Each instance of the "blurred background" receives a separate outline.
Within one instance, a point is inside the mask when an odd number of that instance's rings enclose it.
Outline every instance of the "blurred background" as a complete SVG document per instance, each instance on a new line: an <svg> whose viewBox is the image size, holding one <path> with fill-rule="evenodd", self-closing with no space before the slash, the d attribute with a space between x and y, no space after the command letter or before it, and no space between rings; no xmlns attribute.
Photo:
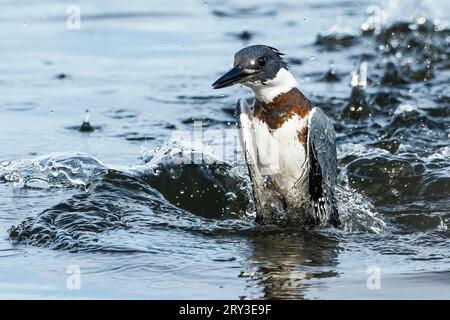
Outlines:
<svg viewBox="0 0 450 320"><path fill-rule="evenodd" d="M449 4L444 1L363 0L359 1L306 0L298 1L159 1L78 1L0 0L0 269L0 296L42 298L303 298L449 298L450 149L449 32ZM252 97L247 88L236 87L214 92L210 84L232 66L234 53L245 46L259 43L273 46L284 52L302 91L334 120L338 139L343 231L301 232L295 229L261 230L252 223L252 208L243 160L239 156L221 169L197 168L174 175L165 161L172 135L179 130L192 130L194 120L202 120L205 127L221 130L235 129L234 107L239 97ZM66 286L68 265L81 267L82 290L71 290ZM371 290L366 284L370 265L381 269L382 290ZM87 109L90 114L91 132L79 132ZM240 154L233 144L233 155Z"/></svg>

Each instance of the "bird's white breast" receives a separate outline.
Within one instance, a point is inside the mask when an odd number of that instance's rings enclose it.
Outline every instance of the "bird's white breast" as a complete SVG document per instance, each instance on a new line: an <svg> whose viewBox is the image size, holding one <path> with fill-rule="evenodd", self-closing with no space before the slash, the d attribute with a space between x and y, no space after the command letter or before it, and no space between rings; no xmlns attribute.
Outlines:
<svg viewBox="0 0 450 320"><path fill-rule="evenodd" d="M247 161L251 161L256 170L260 173L262 178L269 176L286 195L299 193L297 191L306 189L301 185L306 183L309 170L307 159L306 145L300 142L298 133L307 128L307 116L304 120L300 116L295 115L283 123L281 127L276 129L270 129L266 123L257 118L251 118L246 114L241 114L241 121L243 133L247 151Z"/></svg>

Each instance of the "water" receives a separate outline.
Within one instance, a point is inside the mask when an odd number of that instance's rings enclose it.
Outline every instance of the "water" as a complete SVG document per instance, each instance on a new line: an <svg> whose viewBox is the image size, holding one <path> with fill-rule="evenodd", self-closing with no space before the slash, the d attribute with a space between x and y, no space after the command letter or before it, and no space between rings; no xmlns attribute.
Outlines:
<svg viewBox="0 0 450 320"><path fill-rule="evenodd" d="M0 100L0 297L5 298L387 298L450 298L449 244L450 196L449 30L448 5L441 1L307 1L302 2L250 1L196 1L144 3L140 1L76 2L81 11L81 29L67 29L68 1L1 1ZM230 66L234 52L246 45L259 42L271 45L284 51L303 92L334 120L338 138L339 182L338 202L344 229L303 230L297 227L255 226L248 179L236 138L234 110L238 97L251 97L247 89L237 87L221 92L213 91L209 85ZM207 132L201 145L179 140L179 132L191 134L199 119ZM204 162L192 166L173 163L174 154L190 155ZM75 289L68 283L73 269L81 272L81 289ZM222 149L226 162L209 165L217 157ZM88 110L90 127L79 130Z"/></svg>

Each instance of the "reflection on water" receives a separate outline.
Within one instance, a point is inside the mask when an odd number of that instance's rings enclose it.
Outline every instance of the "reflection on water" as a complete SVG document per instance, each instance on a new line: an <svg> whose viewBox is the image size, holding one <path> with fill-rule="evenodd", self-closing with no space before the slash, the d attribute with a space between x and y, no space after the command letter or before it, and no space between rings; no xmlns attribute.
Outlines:
<svg viewBox="0 0 450 320"><path fill-rule="evenodd" d="M449 37L448 4L431 1L361 1L336 4L332 1L247 1L187 1L182 4L159 1L150 5L132 0L125 5L118 1L101 2L81 1L82 22L80 31L66 29L66 5L57 1L3 2L0 35L7 50L0 51L0 83L3 89L0 99L0 198L0 292L3 297L49 298L193 298L193 287L197 298L449 298L448 282L450 201L449 112ZM252 42L269 44L284 51L303 92L334 120L338 140L339 178L338 203L343 223L342 230L305 230L287 227L261 227L255 224L251 192L242 156L233 143L227 146L232 158L220 164L174 165L168 156L181 148L173 138L182 130L190 132L198 119L207 130L222 132L236 129L234 111L237 98L250 93L242 88L232 88L228 95L214 95L209 84L231 64L230 56L240 48ZM82 271L82 289L74 292L66 287L67 267L76 264ZM370 290L367 285L368 270L380 269L382 290ZM204 149L221 147L216 138L208 131ZM88 109L91 130L79 130Z"/></svg>
<svg viewBox="0 0 450 320"><path fill-rule="evenodd" d="M301 232L292 230L287 230L272 234L268 232L254 237L251 241L252 252L248 261L248 271L242 272L240 276L248 279L248 288L250 294L242 298L287 299L303 299L308 289L312 284L310 280L334 277L338 275L334 268L337 264L338 242L328 237L316 233L305 231ZM258 292L252 292L253 288L258 288ZM320 280L314 284L320 285Z"/></svg>

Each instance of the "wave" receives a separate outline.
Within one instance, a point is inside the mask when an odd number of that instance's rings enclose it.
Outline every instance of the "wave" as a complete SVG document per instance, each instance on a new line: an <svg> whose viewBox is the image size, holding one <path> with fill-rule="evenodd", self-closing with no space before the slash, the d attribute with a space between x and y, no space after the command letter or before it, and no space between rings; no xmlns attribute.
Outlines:
<svg viewBox="0 0 450 320"><path fill-rule="evenodd" d="M133 244L136 233L141 235L139 242L159 230L171 230L175 232L185 232L211 236L230 234L241 236L249 233L282 232L299 228L260 227L253 222L255 215L249 180L242 168L227 164L175 164L171 155L181 147L170 144L166 148L162 148L145 164L128 168L114 168L86 155L54 154L33 159L5 162L0 167L0 179L19 188L35 188L36 181L48 188L74 188L79 191L69 198L41 212L36 216L31 216L10 229L10 238L16 243L27 244L74 251L115 251L146 250L146 244ZM344 186L338 189L338 203L345 231L381 232L384 224L366 198L354 196L354 192Z"/></svg>

